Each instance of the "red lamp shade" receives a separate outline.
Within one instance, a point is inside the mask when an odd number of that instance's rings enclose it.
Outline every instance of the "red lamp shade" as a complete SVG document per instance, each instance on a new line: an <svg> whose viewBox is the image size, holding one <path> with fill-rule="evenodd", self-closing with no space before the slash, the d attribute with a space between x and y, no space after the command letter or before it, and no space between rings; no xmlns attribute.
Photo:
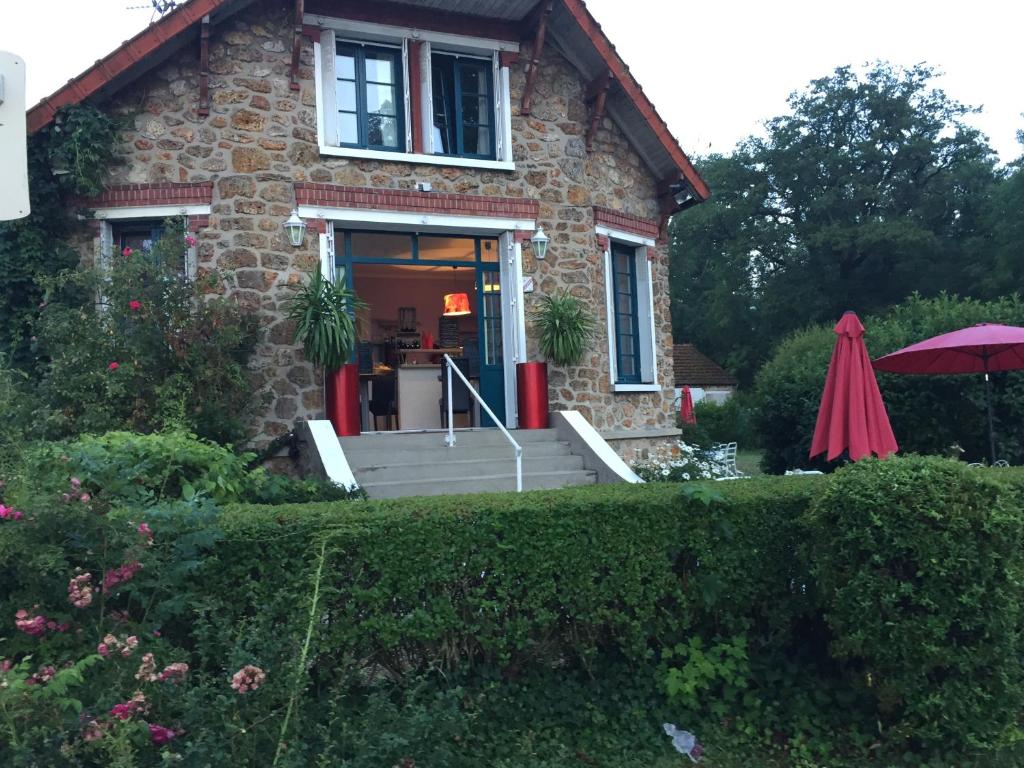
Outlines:
<svg viewBox="0 0 1024 768"><path fill-rule="evenodd" d="M443 316L448 317L454 317L467 315L471 314L468 295L465 293L453 293L444 295L444 305Z"/></svg>

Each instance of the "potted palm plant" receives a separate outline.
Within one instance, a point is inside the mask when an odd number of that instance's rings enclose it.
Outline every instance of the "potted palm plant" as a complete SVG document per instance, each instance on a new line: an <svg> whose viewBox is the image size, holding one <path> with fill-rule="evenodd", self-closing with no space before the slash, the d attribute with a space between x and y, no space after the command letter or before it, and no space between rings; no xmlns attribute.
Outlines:
<svg viewBox="0 0 1024 768"><path fill-rule="evenodd" d="M365 306L346 285L329 280L318 265L307 283L289 301L288 319L295 322L294 341L302 345L307 360L325 369L326 408L328 416L338 436L351 436L360 434L359 380L357 364L349 362L358 342L355 321L355 311Z"/></svg>
<svg viewBox="0 0 1024 768"><path fill-rule="evenodd" d="M572 295L567 288L559 292L541 297L538 308L531 315L539 334L539 348L546 361L521 363L517 367L517 386L519 402L519 427L525 429L548 427L548 389L547 360L561 366L577 365L582 360L587 344L594 332L595 323L592 315L578 298Z"/></svg>

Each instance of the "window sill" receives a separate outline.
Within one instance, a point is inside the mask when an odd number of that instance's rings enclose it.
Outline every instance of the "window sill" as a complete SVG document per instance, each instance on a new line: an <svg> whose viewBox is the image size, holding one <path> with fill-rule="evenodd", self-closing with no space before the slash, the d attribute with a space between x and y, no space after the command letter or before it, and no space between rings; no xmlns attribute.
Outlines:
<svg viewBox="0 0 1024 768"><path fill-rule="evenodd" d="M664 389L658 384L644 384L617 384L613 385L613 391L617 393L654 392L660 392Z"/></svg>
<svg viewBox="0 0 1024 768"><path fill-rule="evenodd" d="M486 160L436 155L420 154L330 146L320 144L319 149L321 155L351 158L434 165L453 167L465 167L486 170L498 170L515 171L515 161Z"/></svg>

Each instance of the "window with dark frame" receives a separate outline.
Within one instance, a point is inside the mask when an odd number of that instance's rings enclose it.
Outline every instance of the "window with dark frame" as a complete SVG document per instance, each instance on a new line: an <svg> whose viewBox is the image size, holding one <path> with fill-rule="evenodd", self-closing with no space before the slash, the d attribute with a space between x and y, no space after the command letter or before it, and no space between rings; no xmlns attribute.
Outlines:
<svg viewBox="0 0 1024 768"><path fill-rule="evenodd" d="M434 153L468 158L495 159L494 111L492 61L450 54L433 53L431 57L433 110Z"/></svg>
<svg viewBox="0 0 1024 768"><path fill-rule="evenodd" d="M338 115L339 140L342 146L393 151L405 151L404 110L404 92L402 82L402 59L400 50L394 48L338 42L336 53L336 92Z"/></svg>
<svg viewBox="0 0 1024 768"><path fill-rule="evenodd" d="M612 280L617 383L626 384L641 383L640 344L641 340L638 301L636 248L613 242L611 252Z"/></svg>
<svg viewBox="0 0 1024 768"><path fill-rule="evenodd" d="M124 252L125 248L131 248L134 253L140 251L149 255L154 246L165 234L166 219L151 219L149 220L134 220L111 222L112 244L116 255ZM176 265L177 272L188 280L190 273L187 247L183 245L181 262ZM187 234L182 221L182 229L179 234L183 239Z"/></svg>

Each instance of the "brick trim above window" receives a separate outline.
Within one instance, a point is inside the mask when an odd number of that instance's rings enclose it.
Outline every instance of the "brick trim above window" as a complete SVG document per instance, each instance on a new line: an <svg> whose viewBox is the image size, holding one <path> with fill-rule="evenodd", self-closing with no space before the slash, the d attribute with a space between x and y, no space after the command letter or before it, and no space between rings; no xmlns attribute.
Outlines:
<svg viewBox="0 0 1024 768"><path fill-rule="evenodd" d="M441 215L455 215L518 219L536 219L539 212L539 201L521 198L450 194L390 189L378 189L303 182L295 182L296 204L303 206L334 208L383 210Z"/></svg>
<svg viewBox="0 0 1024 768"><path fill-rule="evenodd" d="M626 213L594 205L593 210L595 226L604 226L611 229L634 234L653 239L657 239L659 235L659 225L657 221L643 218Z"/></svg>
<svg viewBox="0 0 1024 768"><path fill-rule="evenodd" d="M99 196L82 201L90 208L108 208L150 206L197 205L212 205L213 182L175 184L174 183L141 184L121 185L108 187Z"/></svg>

